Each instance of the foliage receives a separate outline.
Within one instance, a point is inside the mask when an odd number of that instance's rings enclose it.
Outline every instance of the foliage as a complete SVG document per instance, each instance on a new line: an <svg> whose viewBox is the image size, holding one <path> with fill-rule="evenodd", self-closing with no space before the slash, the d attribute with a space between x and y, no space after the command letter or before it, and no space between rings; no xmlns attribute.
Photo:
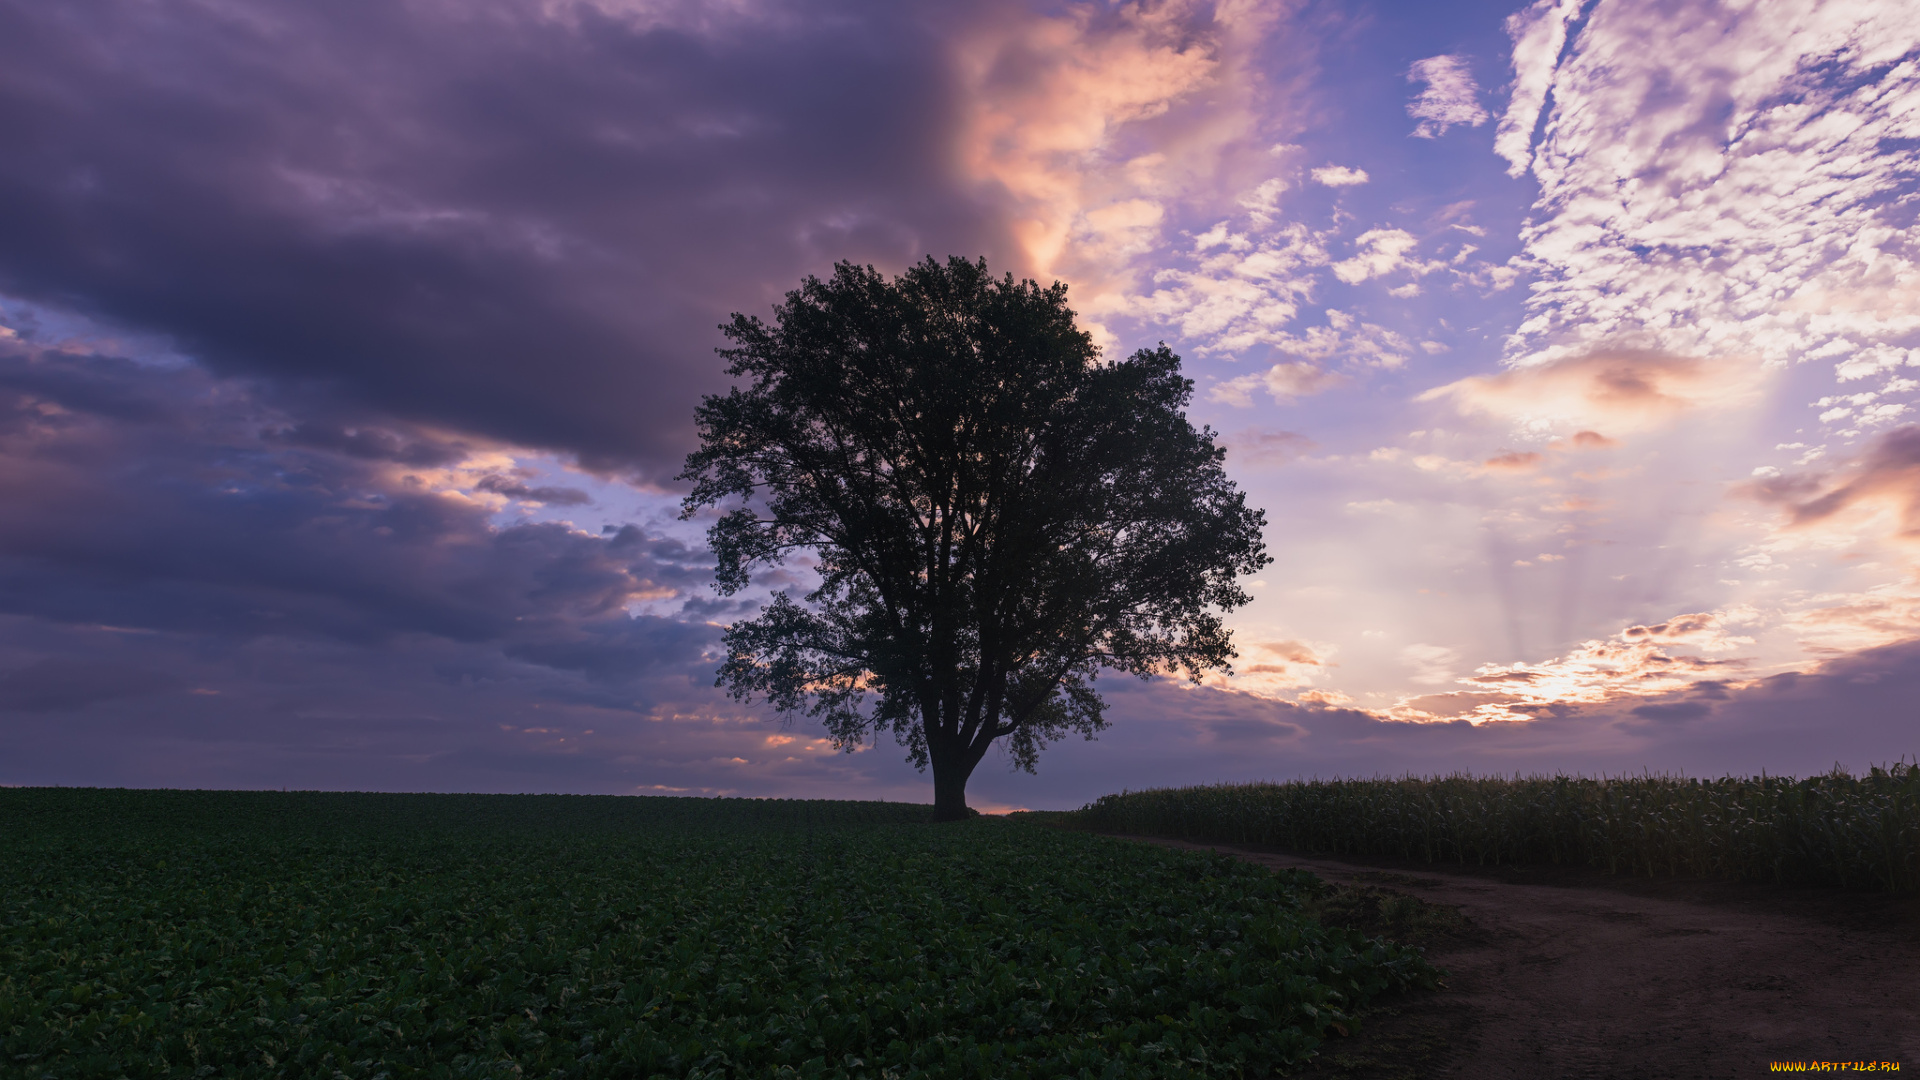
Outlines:
<svg viewBox="0 0 1920 1080"><path fill-rule="evenodd" d="M211 1076L478 1077L1253 1077L1302 1061L1357 1008L1386 991L1433 980L1417 953L1316 924L1299 914L1314 878L997 818L931 828L924 805L595 797L429 796L0 789L0 1062L19 1077Z"/></svg>
<svg viewBox="0 0 1920 1080"><path fill-rule="evenodd" d="M1015 764L1030 771L1046 743L1072 731L1090 736L1106 723L1092 681L1103 668L1138 674L1223 668L1235 654L1219 613L1248 602L1235 577L1268 564L1261 538L1264 519L1226 477L1211 430L1195 431L1183 413L1193 389L1165 345L1105 365L1065 302L1066 288L991 277L984 262L928 260L890 282L872 269L840 263L829 282L810 277L777 308L775 324L737 314L727 326L729 373L752 383L704 400L697 414L702 447L689 456L683 478L695 482L682 516L741 498L709 531L723 593L746 587L750 570L804 551L816 558L820 584L799 603L783 592L756 618L732 625L720 681L738 697L763 696L783 712L817 716L838 745L851 748L871 732L893 731L918 767L933 767L939 813L962 816L965 780L993 742L1003 739Z"/></svg>
<svg viewBox="0 0 1920 1080"><path fill-rule="evenodd" d="M1484 865L1539 863L1582 865L1633 875L1680 875L1905 891L1920 889L1920 767L1903 763L1855 777L1842 771L1801 779L1766 776L1709 780L1654 776L1595 779L1564 776L1504 779L1467 776L1245 784L1157 790L1104 796L1061 822L1098 831L1277 846L1291 851L1392 857L1418 861Z"/></svg>

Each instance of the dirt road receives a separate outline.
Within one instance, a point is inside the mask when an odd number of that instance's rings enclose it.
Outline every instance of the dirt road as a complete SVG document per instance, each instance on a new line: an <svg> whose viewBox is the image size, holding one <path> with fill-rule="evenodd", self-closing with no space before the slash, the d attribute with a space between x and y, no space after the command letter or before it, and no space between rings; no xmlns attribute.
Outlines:
<svg viewBox="0 0 1920 1080"><path fill-rule="evenodd" d="M1213 845L1152 841L1231 854L1263 865L1308 869L1334 884L1383 887L1461 910L1470 926L1428 946L1429 957L1451 973L1446 990L1406 1002L1346 1045L1328 1046L1320 1076L1435 1076L1488 1078L1751 1077L1768 1073L1771 1061L1903 1062L1903 1072L1920 1072L1920 910L1913 901L1870 894L1618 878L1549 868L1468 874L1418 866L1340 861Z"/></svg>

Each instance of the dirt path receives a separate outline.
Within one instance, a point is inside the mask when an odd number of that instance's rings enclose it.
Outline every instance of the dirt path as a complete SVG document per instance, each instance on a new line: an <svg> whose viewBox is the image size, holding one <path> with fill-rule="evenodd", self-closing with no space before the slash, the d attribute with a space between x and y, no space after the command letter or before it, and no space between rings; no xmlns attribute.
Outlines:
<svg viewBox="0 0 1920 1080"><path fill-rule="evenodd" d="M1405 1004L1347 1047L1329 1047L1323 1075L1391 1075L1493 1078L1750 1077L1769 1072L1769 1061L1900 1061L1904 1072L1920 1070L1920 915L1912 901L1832 890L1785 890L1707 883L1663 883L1543 870L1461 874L1420 866L1357 863L1214 845L1153 841L1177 847L1217 850L1267 866L1308 869L1334 884L1384 886L1433 904L1458 906L1473 928L1429 947L1429 957L1450 972L1447 990ZM1411 1038L1419 1050L1369 1060L1363 1051Z"/></svg>

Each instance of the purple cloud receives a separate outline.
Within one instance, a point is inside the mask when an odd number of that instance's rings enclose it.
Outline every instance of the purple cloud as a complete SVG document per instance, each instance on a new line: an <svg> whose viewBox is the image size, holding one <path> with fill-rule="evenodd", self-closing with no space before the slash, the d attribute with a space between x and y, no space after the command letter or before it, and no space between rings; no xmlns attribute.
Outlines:
<svg viewBox="0 0 1920 1080"><path fill-rule="evenodd" d="M0 129L10 149L0 163L0 293L97 314L165 336L213 370L326 392L355 407L578 454L604 467L671 477L691 435L691 402L723 386L711 353L715 326L732 308L757 307L838 257L898 264L935 252L1005 249L985 211L956 186L944 161L950 103L938 20L928 7L812 3L798 10L676 22L581 6L344 4L154 8L112 0L64 5L0 3Z"/></svg>

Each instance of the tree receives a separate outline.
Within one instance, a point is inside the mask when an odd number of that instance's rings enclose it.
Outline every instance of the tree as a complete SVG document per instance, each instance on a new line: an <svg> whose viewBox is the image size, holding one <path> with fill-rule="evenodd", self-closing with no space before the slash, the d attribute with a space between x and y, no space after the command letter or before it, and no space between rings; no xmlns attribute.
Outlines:
<svg viewBox="0 0 1920 1080"><path fill-rule="evenodd" d="M1264 567L1263 512L1250 509L1223 471L1224 449L1183 415L1193 389L1165 344L1107 365L1066 304L1066 287L990 276L985 261L927 259L891 282L871 268L838 263L830 281L809 277L775 309L775 324L737 314L724 326L729 374L753 385L704 399L696 414L701 445L686 461L683 519L739 496L744 503L719 517L708 533L723 595L747 587L751 569L810 551L820 583L799 602L785 592L727 631L719 681L740 701L762 696L784 714L817 716L840 749L856 747L869 732L891 731L917 767L934 771L936 819L966 817L965 783L993 742L1003 740L1015 765L1031 772L1044 746L1071 731L1091 737L1108 723L1092 681L1103 667L1138 675L1227 669L1235 653L1219 613L1248 602L1235 577Z"/></svg>

